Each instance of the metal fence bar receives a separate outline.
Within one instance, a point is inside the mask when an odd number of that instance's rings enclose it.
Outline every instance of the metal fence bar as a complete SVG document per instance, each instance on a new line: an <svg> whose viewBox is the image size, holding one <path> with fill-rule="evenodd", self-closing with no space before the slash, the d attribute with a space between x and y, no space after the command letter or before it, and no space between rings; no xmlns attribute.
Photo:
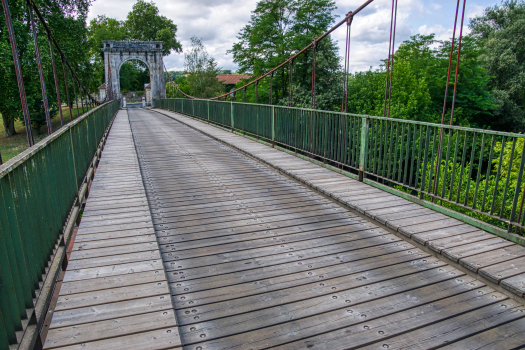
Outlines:
<svg viewBox="0 0 525 350"><path fill-rule="evenodd" d="M55 246L64 233L64 226L74 204L79 202L79 190L105 131L119 107L118 101L111 101L93 109L4 164L0 168L0 279L2 283L0 290L0 348L8 347L8 344L15 344L17 340L15 332L22 330L23 320L28 318L27 309L32 309L36 307L33 301L42 282L50 259L53 255ZM46 315L45 311L37 310L40 315ZM41 325L42 319L36 319L37 325ZM32 317L29 322L36 322Z"/></svg>

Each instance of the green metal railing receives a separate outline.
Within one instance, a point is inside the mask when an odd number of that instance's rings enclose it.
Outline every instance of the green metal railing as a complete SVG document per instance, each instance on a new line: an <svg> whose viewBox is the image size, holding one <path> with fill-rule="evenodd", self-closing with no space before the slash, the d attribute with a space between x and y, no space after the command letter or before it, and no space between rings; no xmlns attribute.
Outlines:
<svg viewBox="0 0 525 350"><path fill-rule="evenodd" d="M14 158L0 167L0 349L8 348L8 344L17 343L15 332L22 330L22 323L28 316L27 309L35 308L33 301L37 293L51 257L62 233L67 219L100 141L105 131L119 107L119 101L111 101L93 109Z"/></svg>
<svg viewBox="0 0 525 350"><path fill-rule="evenodd" d="M525 227L523 174L525 162L525 135L364 115L279 106L220 101L184 99L162 99L154 101L156 107L182 113L212 122L227 128L239 130L298 153L353 173L357 179L401 195L408 199L416 199L428 207L445 208L447 213L461 212L465 216L508 230ZM482 227L495 233L490 227Z"/></svg>

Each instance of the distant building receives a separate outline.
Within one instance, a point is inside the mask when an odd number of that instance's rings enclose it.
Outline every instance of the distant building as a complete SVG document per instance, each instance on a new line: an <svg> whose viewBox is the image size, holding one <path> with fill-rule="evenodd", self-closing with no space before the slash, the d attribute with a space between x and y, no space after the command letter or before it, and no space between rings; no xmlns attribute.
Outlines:
<svg viewBox="0 0 525 350"><path fill-rule="evenodd" d="M238 83L242 80L251 78L251 75L241 74L220 74L216 76L219 81L226 86L226 91L231 91L235 86Z"/></svg>
<svg viewBox="0 0 525 350"><path fill-rule="evenodd" d="M99 91L99 95L100 101L103 101L105 99L106 95L106 87L105 83L98 87Z"/></svg>

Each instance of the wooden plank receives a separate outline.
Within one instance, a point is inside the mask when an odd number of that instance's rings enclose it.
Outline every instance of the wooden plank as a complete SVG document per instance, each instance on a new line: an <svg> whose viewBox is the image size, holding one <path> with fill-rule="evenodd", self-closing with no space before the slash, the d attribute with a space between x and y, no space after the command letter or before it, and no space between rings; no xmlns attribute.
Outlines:
<svg viewBox="0 0 525 350"><path fill-rule="evenodd" d="M87 292L76 294L70 294L63 296L59 296L54 312L81 308L103 304L155 296L164 295L167 288L167 281L158 281L160 282L155 282L117 288Z"/></svg>
<svg viewBox="0 0 525 350"><path fill-rule="evenodd" d="M525 291L525 273L518 275L501 280L500 285L507 290L519 296L520 297L524 297Z"/></svg>
<svg viewBox="0 0 525 350"><path fill-rule="evenodd" d="M102 220L111 220L125 218L140 216L145 216L150 214L146 207L142 207L142 209L134 210L128 210L124 212L116 213L107 213L105 212L96 214L92 214L92 212L88 212L84 211L82 217L82 221L83 223Z"/></svg>
<svg viewBox="0 0 525 350"><path fill-rule="evenodd" d="M316 217L298 220L294 220L295 224L278 227L273 223L260 227L259 225L236 228L229 230L219 230L213 231L214 235L210 235L209 231L180 235L166 235L162 232L159 232L159 241L161 245L169 244L173 247L181 250L186 249L192 249L201 246L208 246L208 240L213 239L215 244L223 244L238 241L263 238L273 236L277 238L282 235L319 230L354 224L363 221L359 219L347 218L340 218L336 217L325 221L321 221Z"/></svg>
<svg viewBox="0 0 525 350"><path fill-rule="evenodd" d="M98 248L88 249L84 249L82 248L72 251L70 260L87 259L107 256L111 256L134 253L141 252L148 252L154 250L158 250L157 242L146 236L149 240L148 242L132 244L124 244L116 246L107 246Z"/></svg>
<svg viewBox="0 0 525 350"><path fill-rule="evenodd" d="M348 261L357 261L362 259L375 258L400 253L412 256L416 258L424 258L427 254L413 251L411 246L401 245L399 240L392 239L391 243L383 245L366 248L358 250L338 251L332 254L311 257L303 255L301 260L259 267L255 267L251 269L232 272L218 275L212 274L193 279L189 278L181 279L179 275L168 274L167 276L170 283L170 288L178 294L224 287L230 286L239 286L239 284L248 283L252 285L259 281L266 279L270 280L270 284L276 278L282 275L294 279L295 274L299 274L302 278L306 272L313 268L318 269L331 266L335 264L341 264Z"/></svg>
<svg viewBox="0 0 525 350"><path fill-rule="evenodd" d="M67 266L72 270L87 269L99 267L110 266L115 266L119 264L137 263L141 262L148 263L154 259L161 261L161 257L158 249L152 249L148 251L125 254L104 256L87 258L88 259L81 259L71 260Z"/></svg>
<svg viewBox="0 0 525 350"><path fill-rule="evenodd" d="M517 320L472 336L452 344L442 347L442 349L472 349L486 347L484 348L501 349L521 348L525 342L525 323L523 319Z"/></svg>
<svg viewBox="0 0 525 350"><path fill-rule="evenodd" d="M191 257L208 255L213 254L223 254L229 252L237 251L241 249L252 249L268 247L296 242L320 239L324 237L328 237L348 234L352 232L368 229L358 225L359 221L353 223L346 221L347 225L341 223L338 225L330 225L325 228L312 226L313 230L304 230L294 227L280 230L263 231L260 235L264 238L255 239L251 233L248 240L247 237L227 236L230 240L222 240L221 237L211 237L194 241L189 241L182 244L164 244L160 246L161 252L175 252L179 259L183 259ZM299 248L294 245L294 249ZM276 235L277 232L282 233Z"/></svg>
<svg viewBox="0 0 525 350"><path fill-rule="evenodd" d="M483 231L476 231L455 235L451 237L446 237L429 241L426 245L431 249L439 253L445 249L450 249L455 247L477 242L489 239L494 238L494 236Z"/></svg>
<svg viewBox="0 0 525 350"><path fill-rule="evenodd" d="M411 239L423 245L426 245L435 240L452 237L456 235L477 231L478 229L470 225L464 224L460 225L437 229L423 232L411 235Z"/></svg>
<svg viewBox="0 0 525 350"><path fill-rule="evenodd" d="M156 238L154 234L143 234L145 235L131 236L123 238L114 238L91 240L86 240L86 239L76 242L75 246L73 247L73 251L96 249L107 247L130 245L142 243L156 242Z"/></svg>
<svg viewBox="0 0 525 350"><path fill-rule="evenodd" d="M286 245L279 246L282 250L273 254L252 257L247 253L240 252L239 256L231 260L227 257L221 256L205 259L196 258L192 259L178 260L165 263L165 270L175 275L180 274L184 274L183 279L198 278L205 276L227 273L249 269L256 266L258 267L265 266L293 261L297 261L306 257L314 257L346 251L360 249L376 245L380 245L388 243L389 237L379 235L368 239L355 241L350 239L348 242L342 242L309 249L297 250L292 246ZM169 255L166 259L170 259Z"/></svg>
<svg viewBox="0 0 525 350"><path fill-rule="evenodd" d="M368 252L370 257L359 260L364 256L360 254L349 254L335 261L331 258L331 264L324 262L320 259L302 262L301 265L295 264L281 271L287 274L270 274L267 270L258 272L257 276L251 277L248 273L243 276L243 283L230 285L219 286L215 283L213 291L203 286L203 280L199 279L193 283L189 281L179 286L171 286L177 295L185 296L185 300L178 298L176 303L178 309L190 308L213 303L276 291L280 291L287 288L302 287L297 289L309 289L312 282L322 276L324 280L331 284L335 283L334 278L341 277L351 278L352 274L361 273L379 267L384 268L389 267L403 269L402 263L410 262L415 267L430 255L419 254L406 250L402 250L389 254L375 256L370 248ZM254 280L258 283L247 283ZM312 288L316 287L315 282ZM396 270L395 274L400 273ZM266 293L265 297L270 296ZM379 274L376 270L374 273Z"/></svg>
<svg viewBox="0 0 525 350"><path fill-rule="evenodd" d="M87 343L93 341L102 340L150 331L165 328L174 327L174 332L177 329L174 314L172 310L164 311L132 316L74 326L51 329L48 336L53 340L46 343L44 349L51 349L78 344Z"/></svg>
<svg viewBox="0 0 525 350"><path fill-rule="evenodd" d="M133 350L141 350L146 349L151 350L174 349L174 348L181 349L181 345L176 328L172 326L162 329L123 336L101 340L93 341L60 348L66 350L118 350L122 349Z"/></svg>
<svg viewBox="0 0 525 350"><path fill-rule="evenodd" d="M489 328L496 327L500 327L506 323L519 319L523 317L523 306L512 307L514 303L506 299L503 303L497 302L479 309L475 309L469 312L411 332L389 338L371 345L363 347L362 349L385 349L385 344L390 349L427 349L436 348L450 344L458 340ZM384 338L392 335L384 331L384 328L375 328L369 327L370 332L374 331L381 332ZM457 309L462 309L464 305L459 304ZM491 294L484 294L483 296L491 296Z"/></svg>
<svg viewBox="0 0 525 350"><path fill-rule="evenodd" d="M421 232L430 231L443 228L456 226L462 224L459 221L451 218L439 220L429 223L419 224L408 226L399 227L398 230L401 233L409 237L414 234L421 233Z"/></svg>
<svg viewBox="0 0 525 350"><path fill-rule="evenodd" d="M107 226L114 226L122 224L141 223L147 222L151 223L151 215L135 215L131 217L119 218L101 218L98 220L88 220L84 221L82 226L84 229L92 227Z"/></svg>
<svg viewBox="0 0 525 350"><path fill-rule="evenodd" d="M303 278L307 280L307 284L288 288L281 288L275 291L270 291L263 294L231 299L211 304L206 304L198 306L188 305L183 309L179 303L179 299L189 304L193 300L190 294L177 295L175 301L179 324L184 325L195 323L194 317L199 316L199 322L205 322L216 319L233 318L233 314L241 316L249 312L252 316L265 317L261 315L268 315L268 309L279 307L283 309L289 308L287 304L300 303L305 310L300 312L304 318L311 312L316 312L316 305L321 302L325 304L322 309L326 311L331 309L330 302L322 300L330 299L334 294L343 295L352 302L355 298L359 298L356 294L356 290L364 286L368 286L367 290L373 294L380 293L376 289L388 288L390 279L407 282L412 280L417 276L412 276L416 271L421 273L417 278L425 279L425 274L420 271L432 270L436 267L444 267L442 263L434 264L438 259L426 258L384 267L378 264L372 265L367 271L335 277L315 273L311 270L303 273ZM204 296L214 295L215 291L207 293L203 291ZM342 302L333 300L334 307Z"/></svg>
<svg viewBox="0 0 525 350"><path fill-rule="evenodd" d="M124 214L137 212L148 211L149 206L145 205L141 205L137 206L125 206L121 207L104 209L100 210L93 210L85 208L83 214L87 216L88 218L94 216L101 215L105 215Z"/></svg>
<svg viewBox="0 0 525 350"><path fill-rule="evenodd" d="M406 212L387 212L383 214L376 214L374 217L375 220L383 224L387 224L387 221L390 225L388 226L396 228L399 226L392 226L396 220L401 220L405 219L412 218L424 215L430 215L435 213L427 209L415 208L407 209ZM387 210L390 208L386 208Z"/></svg>
<svg viewBox="0 0 525 350"><path fill-rule="evenodd" d="M498 283L504 279L522 274L525 272L525 257L522 257L486 267L480 269L479 272L482 276L494 282L494 283Z"/></svg>
<svg viewBox="0 0 525 350"><path fill-rule="evenodd" d="M284 345L278 349L297 349L301 348L318 349L343 349L351 343L353 348L366 349L388 349L411 348L428 349L443 345L449 339L456 339L451 335L454 331L458 333L465 332L469 335L475 332L476 326L483 330L487 325L480 321L491 317L499 319L491 322L497 325L521 316L519 311L508 313L509 309L501 306L501 301L508 302L503 294L493 293L491 289L487 287L435 301L430 305L423 305L399 312L395 312L380 318L368 319L363 323L354 325L349 327ZM438 322L436 329L434 326L423 327ZM493 316L503 314L502 320ZM471 329L466 325L475 324ZM470 317L461 314L466 312ZM451 320L454 316L460 316Z"/></svg>
<svg viewBox="0 0 525 350"><path fill-rule="evenodd" d="M86 233L86 234L81 233L77 233L77 237L75 238L75 242L88 241L93 241L109 239L114 239L126 237L141 236L145 236L150 235L155 233L154 229L151 225L150 227L146 227L133 229L111 231L111 233L105 232Z"/></svg>
<svg viewBox="0 0 525 350"><path fill-rule="evenodd" d="M278 228L299 225L306 223L321 222L342 219L347 219L355 217L354 215L342 212L332 214L309 212L309 216L297 218L292 218L288 215L281 215L263 219L253 218L253 219L237 221L214 225L188 227L186 228L170 229L168 225L161 224L155 226L159 238L165 235L183 235L203 233L214 231L216 235L229 234L235 234L239 232L247 232L267 229L272 228Z"/></svg>
<svg viewBox="0 0 525 350"><path fill-rule="evenodd" d="M460 264L465 267L472 271L477 272L480 268L523 257L525 257L525 249L521 246L517 245L513 245L508 247L497 249L487 252L466 257L459 260Z"/></svg>
<svg viewBox="0 0 525 350"><path fill-rule="evenodd" d="M316 308L324 313L318 311L312 316L313 308L303 308L301 303L296 303L293 308L280 306L280 312L270 315L271 309L265 310L266 318L261 314L248 314L235 317L231 321L237 321L235 329L238 332L244 330L248 324L246 321L249 316L258 316L257 321L261 328L249 331L243 334L231 335L233 329L229 330L223 327L232 327L229 319L222 319L218 322L195 323L191 325L178 327L183 340L201 345L200 334L205 334L208 348L232 347L241 346L249 340L249 347L255 349L272 348L281 344L323 333L380 317L392 312L392 305L395 305L395 310L399 311L447 297L465 292L472 289L471 283L480 286L475 280L468 277L460 277L463 281L459 282L455 279L442 281L434 284L425 286L421 279L412 286L419 286L410 293L413 303L406 303L407 296L403 293L396 293L392 290L381 292L382 298L362 286L360 292L349 295L334 293L337 299L327 298ZM407 278L399 290L407 290ZM325 307L325 303L334 304L333 308ZM276 324L285 319L287 323ZM219 334L224 337L218 338ZM345 302L351 300L350 304Z"/></svg>
<svg viewBox="0 0 525 350"><path fill-rule="evenodd" d="M491 238L484 240L468 244L463 245L456 247L442 250L442 254L451 260L456 261L462 258L497 249L507 247L514 245L514 243L505 240L500 238Z"/></svg>
<svg viewBox="0 0 525 350"><path fill-rule="evenodd" d="M89 227L84 228L79 226L78 234L89 234L105 232L109 233L116 231L133 230L145 228L150 228L152 223L151 221L142 221L144 222L139 222L127 224L123 223L124 224L113 225L101 226Z"/></svg>
<svg viewBox="0 0 525 350"><path fill-rule="evenodd" d="M447 217L441 214L437 213L433 213L423 212L422 215L415 216L411 217L407 217L396 219L386 221L386 225L391 228L395 230L401 227L416 225L427 224L435 221L442 220L446 219Z"/></svg>
<svg viewBox="0 0 525 350"><path fill-rule="evenodd" d="M126 274L99 278L62 283L60 294L62 296L73 294L83 293L108 289L113 289L128 286L153 282L161 282L167 280L163 270L152 270L144 272Z"/></svg>

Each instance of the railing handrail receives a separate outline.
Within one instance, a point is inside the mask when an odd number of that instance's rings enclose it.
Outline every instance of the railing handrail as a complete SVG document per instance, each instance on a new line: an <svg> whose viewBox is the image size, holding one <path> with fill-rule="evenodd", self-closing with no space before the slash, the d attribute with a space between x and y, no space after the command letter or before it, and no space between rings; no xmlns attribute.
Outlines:
<svg viewBox="0 0 525 350"><path fill-rule="evenodd" d="M47 309L56 280L64 264L66 248L69 244L75 223L81 209L82 202L88 191L89 182L95 170L95 165L109 127L119 106L118 101L113 100L85 113L7 162L0 167L0 236L2 240L0 247L0 263L3 267L0 272L3 285L0 289L0 299L5 300L0 306L0 328L5 331L0 336L0 348L19 343L29 347L36 341L47 314Z"/></svg>
<svg viewBox="0 0 525 350"><path fill-rule="evenodd" d="M525 134L499 131L478 128L466 127L420 121L378 116L345 112L332 111L299 107L293 107L289 106L258 103L257 104L248 102L232 101L223 101L203 99L198 98L194 99L180 98L167 98L165 99L198 101L212 101L216 103L247 105L253 105L275 107L286 109L301 110L312 112L319 112L336 115L342 115L381 120L393 121L403 123L420 125L443 128L443 129L467 131L472 132L479 132L491 135L506 136L520 138L525 138Z"/></svg>
<svg viewBox="0 0 525 350"><path fill-rule="evenodd" d="M4 177L10 172L33 156L48 145L54 140L96 111L113 101L108 101L88 111L64 126L57 130L40 141L34 145L28 148L19 154L10 159L0 166L0 178Z"/></svg>

